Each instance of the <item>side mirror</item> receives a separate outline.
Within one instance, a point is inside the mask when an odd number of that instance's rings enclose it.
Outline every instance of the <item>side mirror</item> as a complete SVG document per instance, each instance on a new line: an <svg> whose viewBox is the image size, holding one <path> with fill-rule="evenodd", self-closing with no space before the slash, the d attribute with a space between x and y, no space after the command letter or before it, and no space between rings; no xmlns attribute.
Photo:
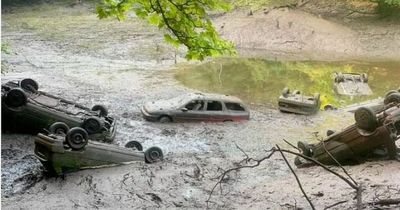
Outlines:
<svg viewBox="0 0 400 210"><path fill-rule="evenodd" d="M187 112L189 110L186 108L181 108L182 113L183 112Z"/></svg>

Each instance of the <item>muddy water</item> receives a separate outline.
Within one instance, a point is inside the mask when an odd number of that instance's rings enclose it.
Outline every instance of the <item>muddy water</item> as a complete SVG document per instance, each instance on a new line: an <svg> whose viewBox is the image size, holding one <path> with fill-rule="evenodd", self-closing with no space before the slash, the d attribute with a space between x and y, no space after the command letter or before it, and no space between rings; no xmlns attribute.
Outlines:
<svg viewBox="0 0 400 210"><path fill-rule="evenodd" d="M228 59L224 58L211 61L200 65L182 66L177 72L176 77L183 85L204 91L217 92L239 96L249 103L262 104L267 104L273 107L277 104L276 100L283 88L288 87L292 90L297 89L308 95L312 95L317 92L321 93L322 105L328 104L332 104L336 106L342 106L374 98L383 97L388 90L399 88L398 78L400 78L400 62L375 63L361 62L340 62L292 61L272 61L257 59ZM367 73L369 76L369 85L374 93L370 96L356 97L341 96L337 95L333 89L333 79L332 74L335 72L346 72Z"/></svg>

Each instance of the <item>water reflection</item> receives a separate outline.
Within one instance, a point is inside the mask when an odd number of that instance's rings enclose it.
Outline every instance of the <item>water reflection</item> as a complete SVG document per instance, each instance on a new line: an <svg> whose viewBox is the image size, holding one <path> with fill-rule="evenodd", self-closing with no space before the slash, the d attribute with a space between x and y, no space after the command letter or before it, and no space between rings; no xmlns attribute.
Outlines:
<svg viewBox="0 0 400 210"><path fill-rule="evenodd" d="M304 61L272 61L257 59L226 58L215 60L198 65L191 65L181 66L176 74L176 78L184 85L201 91L214 92L233 95L237 96L249 103L264 104L275 107L277 98L284 87L301 90L308 95L312 95L317 92L321 93L321 97L323 105L328 103L337 106L341 106L379 97L383 97L389 89L399 89L400 69L400 62L375 63L359 62L326 62ZM338 96L333 89L333 79L332 74L335 72L366 72L369 76L369 84L373 92L371 96L356 97Z"/></svg>

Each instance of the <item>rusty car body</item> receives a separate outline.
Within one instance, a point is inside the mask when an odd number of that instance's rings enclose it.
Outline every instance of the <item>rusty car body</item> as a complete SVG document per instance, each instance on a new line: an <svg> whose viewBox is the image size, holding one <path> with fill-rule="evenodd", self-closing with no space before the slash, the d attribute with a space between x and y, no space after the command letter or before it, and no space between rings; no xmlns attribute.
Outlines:
<svg viewBox="0 0 400 210"><path fill-rule="evenodd" d="M278 99L278 107L280 111L306 115L314 114L315 113L319 110L320 106L320 95L321 94L317 93L313 96L308 96L302 95L300 91L296 90L292 92L290 92L289 88L285 87L282 92Z"/></svg>
<svg viewBox="0 0 400 210"><path fill-rule="evenodd" d="M116 122L114 118L109 116L106 108L101 105L94 105L91 109L77 103L38 90L39 86L37 82L31 79L24 79L19 81L12 81L2 84L2 107L3 129L22 132L28 132L36 134L44 129L48 129L53 132L62 132L66 133L70 127L74 127L78 126L85 129L93 140L100 140L109 142L114 139L116 130L115 127Z"/></svg>
<svg viewBox="0 0 400 210"><path fill-rule="evenodd" d="M354 163L364 159L375 152L374 150L383 148L386 152L386 157L392 159L398 158L396 143L394 142L400 138L400 103L390 103L380 110L375 112L366 107L358 108L354 115L356 123L339 132L327 131L328 138L316 144L310 144L303 142L298 142L298 147L302 152L302 154L318 161L324 164L337 164L336 160L341 164ZM307 166L313 164L299 157L295 157L295 164L299 167Z"/></svg>
<svg viewBox="0 0 400 210"><path fill-rule="evenodd" d="M368 75L365 73L345 73L337 72L339 73L334 73L334 87L335 91L340 95L355 96L372 95L372 91L370 88L368 84Z"/></svg>
<svg viewBox="0 0 400 210"><path fill-rule="evenodd" d="M168 122L197 121L221 122L232 121L237 121L248 120L250 116L249 110L243 103L241 100L235 97L231 96L215 94L199 93L188 93L175 98L146 103L141 110L143 116L146 120L164 123Z"/></svg>
<svg viewBox="0 0 400 210"><path fill-rule="evenodd" d="M141 143L134 141L128 142L125 147L126 148L99 142L92 141L88 140L88 134L82 128L76 127L69 130L66 135L45 134L39 133L35 139L35 147L34 151L35 155L40 161L50 175L62 175L66 173L89 168L94 168L127 164L136 161L144 161L148 163L152 163L163 159L163 154L161 149L157 147L151 147L144 152L143 153Z"/></svg>

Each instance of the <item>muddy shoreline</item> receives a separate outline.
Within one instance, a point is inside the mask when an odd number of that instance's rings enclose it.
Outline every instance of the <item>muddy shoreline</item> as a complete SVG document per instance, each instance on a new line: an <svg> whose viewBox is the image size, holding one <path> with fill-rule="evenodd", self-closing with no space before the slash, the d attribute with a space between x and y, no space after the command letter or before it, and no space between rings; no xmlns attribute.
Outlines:
<svg viewBox="0 0 400 210"><path fill-rule="evenodd" d="M41 89L88 106L100 103L109 107L109 113L116 117L118 129L115 144L123 145L130 140L140 141L145 149L155 145L162 148L166 157L164 162L148 165L140 162L124 166L81 171L67 175L65 179L43 177L41 164L33 158L33 136L29 135L2 133L2 209L85 209L89 208L106 209L150 208L219 209L269 209L302 207L308 209L308 204L297 187L290 172L280 156L275 156L257 168L233 173L222 187L222 195L218 191L207 205L206 201L221 169L227 169L245 157L236 145L253 157L263 157L266 150L277 144L287 147L282 138L294 143L300 140L313 140L313 132L318 131L323 135L326 129L340 129L342 125L352 121L352 115L344 112L325 112L309 117L286 114L261 106L252 106L250 121L244 123L212 124L160 124L148 122L142 119L139 108L146 101L165 99L190 90L174 79L174 54L162 41L162 34L156 29L145 27L141 21L133 20L120 25L115 21L99 22L86 6L72 8L64 7L55 12L45 7L37 11L15 10L11 13L2 14L2 40L9 43L13 52L2 59L7 59L13 70L2 76L2 82L13 79L30 77L38 81ZM366 187L364 199L368 201L384 198L400 196L399 163L394 161L376 161L345 168ZM349 210L355 206L354 191L321 168L314 167L307 169L296 169L306 189L319 209L342 200L349 201L336 207ZM111 37L105 27L122 32ZM54 28L41 27L45 21ZM47 15L59 18L47 19L43 14ZM62 21L64 25L56 27ZM294 157L288 157L291 162Z"/></svg>

